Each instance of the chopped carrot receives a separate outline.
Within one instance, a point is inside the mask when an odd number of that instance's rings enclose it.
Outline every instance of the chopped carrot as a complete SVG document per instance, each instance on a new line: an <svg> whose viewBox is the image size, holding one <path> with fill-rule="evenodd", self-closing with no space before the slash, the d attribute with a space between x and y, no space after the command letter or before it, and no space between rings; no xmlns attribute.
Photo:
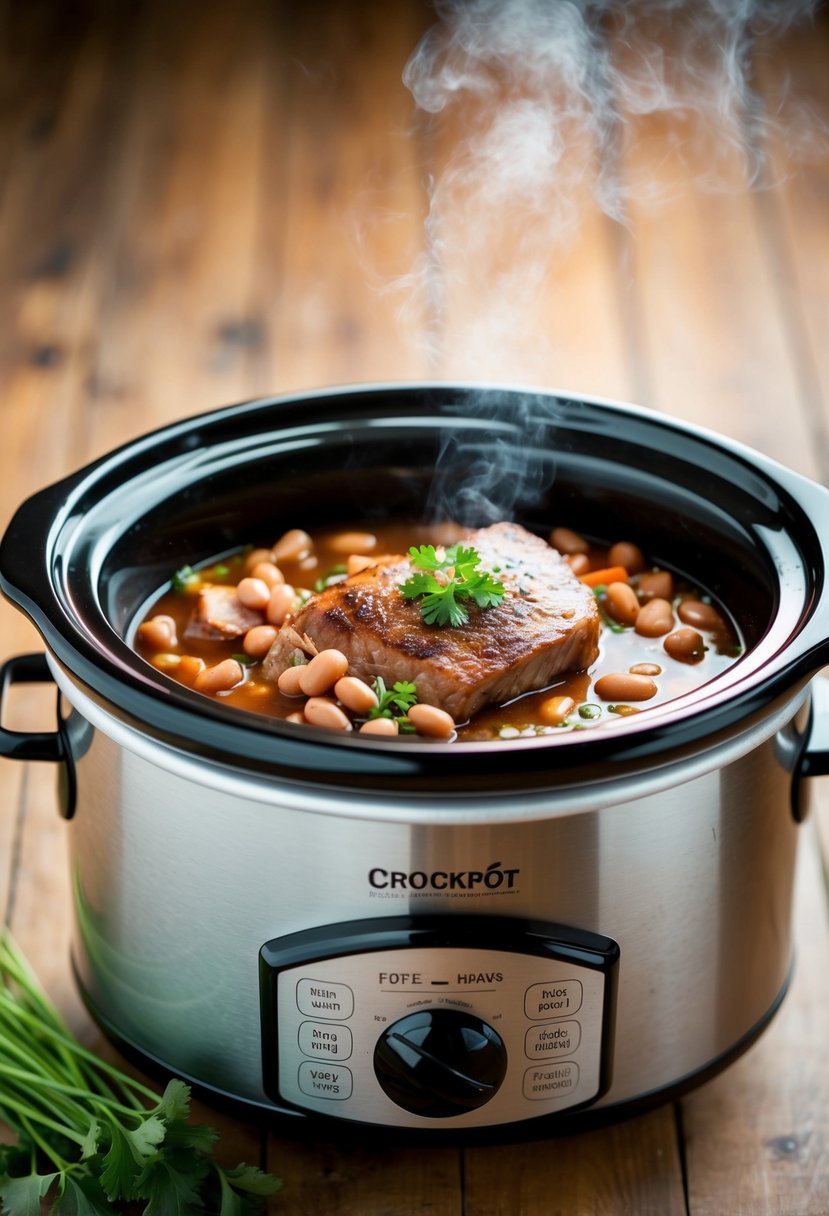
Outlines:
<svg viewBox="0 0 829 1216"><path fill-rule="evenodd" d="M628 583L629 579L627 570L621 566L612 566L589 572L579 577L580 581L590 587L619 582Z"/></svg>

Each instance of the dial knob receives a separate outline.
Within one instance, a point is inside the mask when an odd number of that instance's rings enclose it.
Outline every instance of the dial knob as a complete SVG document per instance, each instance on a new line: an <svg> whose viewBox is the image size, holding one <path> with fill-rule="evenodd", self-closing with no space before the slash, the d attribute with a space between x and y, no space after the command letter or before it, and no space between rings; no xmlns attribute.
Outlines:
<svg viewBox="0 0 829 1216"><path fill-rule="evenodd" d="M502 1083L507 1067L506 1049L498 1033L481 1019L459 1010L429 1009L410 1014L388 1027L377 1042L374 1055L375 1074L384 1092L399 1106L414 1113L435 1118L448 1117L481 1107L493 1097Z"/></svg>

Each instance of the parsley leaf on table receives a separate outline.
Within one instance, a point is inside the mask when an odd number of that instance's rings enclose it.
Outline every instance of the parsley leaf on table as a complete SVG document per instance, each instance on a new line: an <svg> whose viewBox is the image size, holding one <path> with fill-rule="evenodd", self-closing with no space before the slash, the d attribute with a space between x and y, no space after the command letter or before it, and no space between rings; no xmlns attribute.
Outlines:
<svg viewBox="0 0 829 1216"><path fill-rule="evenodd" d="M44 994L7 930L0 928L0 1118L17 1136L17 1144L0 1145L0 1213L4 1216L40 1216L42 1200L51 1198L53 1216L111 1216L128 1208L145 1216L254 1216L264 1197L279 1190L280 1181L247 1165L225 1170L212 1158L215 1130L188 1123L190 1090L182 1080L170 1080L162 1095L94 1055L76 1040Z"/></svg>

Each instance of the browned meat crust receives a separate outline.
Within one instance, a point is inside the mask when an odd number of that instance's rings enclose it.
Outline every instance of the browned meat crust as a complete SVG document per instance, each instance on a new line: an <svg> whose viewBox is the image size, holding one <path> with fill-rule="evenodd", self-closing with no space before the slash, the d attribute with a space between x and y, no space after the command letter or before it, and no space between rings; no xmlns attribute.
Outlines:
<svg viewBox="0 0 829 1216"><path fill-rule="evenodd" d="M598 656L599 613L592 592L577 579L557 550L516 524L501 523L468 534L464 539L480 553L482 569L496 568L507 593L499 605L482 611L468 600L469 623L457 628L425 625L416 602L405 599L397 589L413 572L408 558L396 558L361 572L311 597L288 628L281 630L263 664L263 677L275 681L296 649L296 634L307 634L319 649L338 648L349 658L349 671L370 683L379 674L389 686L398 679L415 682L419 700L442 707L461 723L487 704L503 703L525 692L546 687L562 672L588 667Z"/></svg>

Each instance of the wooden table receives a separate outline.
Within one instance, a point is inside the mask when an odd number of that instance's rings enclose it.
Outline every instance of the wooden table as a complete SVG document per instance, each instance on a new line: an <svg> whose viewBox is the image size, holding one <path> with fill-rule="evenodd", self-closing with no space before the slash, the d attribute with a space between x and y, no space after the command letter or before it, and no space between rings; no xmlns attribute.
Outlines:
<svg viewBox="0 0 829 1216"><path fill-rule="evenodd" d="M766 128L753 127L760 190L748 188L735 144L703 114L675 121L658 114L609 123L602 161L619 207L613 218L598 208L588 187L595 148L588 146L558 197L538 154L550 129L525 110L505 146L530 136L525 177L498 176L494 161L472 179L491 122L532 89L539 45L531 38L511 87L495 72L490 87L499 108L485 113L467 91L440 116L416 113L402 68L435 16L420 2L294 5L268 0L192 5L180 0L73 6L34 0L4 8L0 116L0 403L0 520L34 489L150 427L226 402L299 387L429 376L520 381L636 401L744 441L817 479L829 480L829 235L829 167L825 139L794 110L798 99L829 120L828 20L756 46L749 62ZM791 993L767 1034L726 1073L678 1102L602 1131L518 1147L384 1151L284 1139L219 1116L227 1159L258 1155L286 1181L274 1212L338 1214L573 1214L811 1216L829 1212L829 921L821 854L829 856L829 791L816 782L816 809L802 833L796 901L797 973ZM74 992L67 961L66 825L57 818L51 766L1 763L0 908L58 1005L83 1039L101 1045ZM605 25L590 56L589 97L611 78L595 74L597 48L611 49L620 70L635 71L637 39L620 36L618 22ZM10 606L2 605L3 654L40 648L36 633ZM14 695L8 724L33 728L52 712L34 688ZM689 64L677 26L649 30ZM773 108L788 75L792 94L778 118ZM577 157L576 131L565 130L565 160ZM430 178L438 188L428 223Z"/></svg>

